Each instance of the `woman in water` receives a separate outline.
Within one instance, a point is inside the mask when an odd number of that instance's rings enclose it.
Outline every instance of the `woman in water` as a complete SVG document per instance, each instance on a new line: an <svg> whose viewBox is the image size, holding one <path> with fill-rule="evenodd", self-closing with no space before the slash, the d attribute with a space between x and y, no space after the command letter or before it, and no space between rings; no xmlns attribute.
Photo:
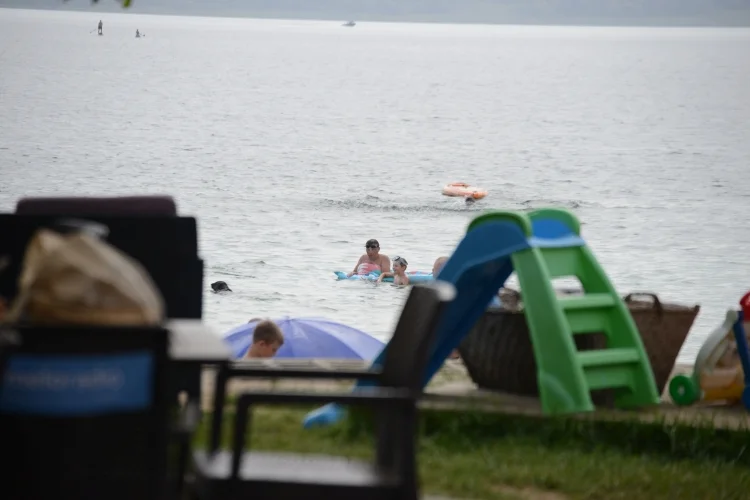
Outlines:
<svg viewBox="0 0 750 500"><path fill-rule="evenodd" d="M389 271L391 266L389 257L387 255L379 253L379 242L375 239L369 239L365 245L366 253L360 257L352 272L348 273L346 277L350 277L355 274L360 275L367 275L376 271L380 273L384 271Z"/></svg>

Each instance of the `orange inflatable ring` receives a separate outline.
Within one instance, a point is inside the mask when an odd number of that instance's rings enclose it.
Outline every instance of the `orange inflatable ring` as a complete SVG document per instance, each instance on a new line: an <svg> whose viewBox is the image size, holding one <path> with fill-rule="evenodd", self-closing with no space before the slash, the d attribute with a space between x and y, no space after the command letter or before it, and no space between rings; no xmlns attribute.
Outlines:
<svg viewBox="0 0 750 500"><path fill-rule="evenodd" d="M481 188L472 186L466 183L458 182L454 182L443 187L442 194L446 196L456 197L471 198L479 200L487 196L488 192Z"/></svg>

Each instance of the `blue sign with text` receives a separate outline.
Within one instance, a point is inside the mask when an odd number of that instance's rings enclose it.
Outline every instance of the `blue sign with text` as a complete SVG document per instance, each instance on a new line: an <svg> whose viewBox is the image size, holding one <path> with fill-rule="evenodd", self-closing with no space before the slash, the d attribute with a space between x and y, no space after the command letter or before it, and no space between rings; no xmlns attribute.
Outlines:
<svg viewBox="0 0 750 500"><path fill-rule="evenodd" d="M153 357L150 351L139 351L126 354L108 355L81 355L71 356L49 355L12 355L8 362L0 393L0 412L8 414L19 414L49 416L76 416L106 414L116 412L143 410L151 404L153 379Z"/></svg>

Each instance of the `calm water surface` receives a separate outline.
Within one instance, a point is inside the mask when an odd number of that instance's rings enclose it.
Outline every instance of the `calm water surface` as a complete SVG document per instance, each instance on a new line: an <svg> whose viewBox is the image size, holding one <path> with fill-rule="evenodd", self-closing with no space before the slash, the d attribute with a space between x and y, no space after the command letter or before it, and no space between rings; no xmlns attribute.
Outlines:
<svg viewBox="0 0 750 500"><path fill-rule="evenodd" d="M703 306L679 360L690 361L702 339L750 287L750 222L746 216L750 200L750 31L738 29L675 29L473 26L362 23L348 30L336 22L285 21L0 10L0 210L11 210L19 197L29 195L170 193L176 197L181 212L199 217L202 256L207 262L206 282L225 279L236 292L225 297L206 292L206 318L220 333L255 316L324 315L386 338L395 323L405 292L395 287L335 281L332 270L350 270L368 238L379 238L385 254L406 256L411 269L428 270L436 256L451 253L472 217L487 208L568 207L584 222L584 235L620 291L654 291L664 300ZM440 195L441 185L460 179L488 188L490 196L472 208ZM92 32L101 17L105 24L102 38ZM136 28L147 36L135 40Z"/></svg>

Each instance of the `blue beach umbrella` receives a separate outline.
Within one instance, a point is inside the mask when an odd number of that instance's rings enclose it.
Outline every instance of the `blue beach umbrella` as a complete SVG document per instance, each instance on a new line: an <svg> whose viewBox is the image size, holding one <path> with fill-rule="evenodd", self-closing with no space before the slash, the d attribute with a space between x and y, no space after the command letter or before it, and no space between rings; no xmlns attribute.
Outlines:
<svg viewBox="0 0 750 500"><path fill-rule="evenodd" d="M286 317L274 320L284 334L284 343L277 353L276 358L356 359L361 360L372 360L380 353L384 346L383 342L366 333L349 326L323 318L305 317L297 318ZM234 356L238 358L244 357L252 342L252 336L258 320L237 327L225 334L224 339L230 346Z"/></svg>

